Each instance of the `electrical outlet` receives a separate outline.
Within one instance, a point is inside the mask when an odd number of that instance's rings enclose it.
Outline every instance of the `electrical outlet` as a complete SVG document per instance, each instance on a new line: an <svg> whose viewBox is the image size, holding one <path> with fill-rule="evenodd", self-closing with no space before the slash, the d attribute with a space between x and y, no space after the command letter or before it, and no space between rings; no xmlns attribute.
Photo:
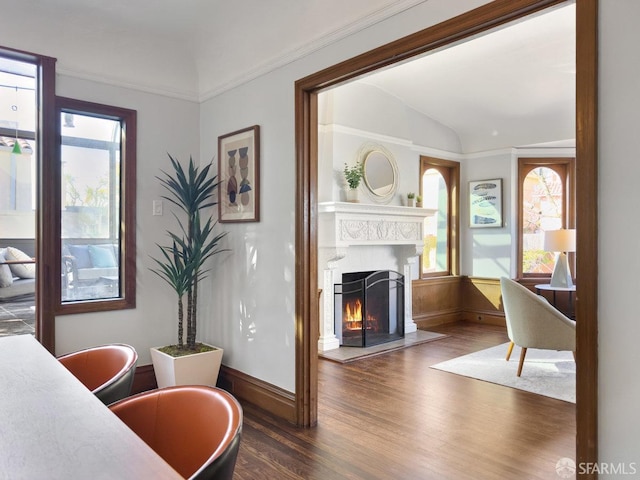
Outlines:
<svg viewBox="0 0 640 480"><path fill-rule="evenodd" d="M156 216L162 216L163 214L163 204L161 200L154 200L153 203L153 215Z"/></svg>

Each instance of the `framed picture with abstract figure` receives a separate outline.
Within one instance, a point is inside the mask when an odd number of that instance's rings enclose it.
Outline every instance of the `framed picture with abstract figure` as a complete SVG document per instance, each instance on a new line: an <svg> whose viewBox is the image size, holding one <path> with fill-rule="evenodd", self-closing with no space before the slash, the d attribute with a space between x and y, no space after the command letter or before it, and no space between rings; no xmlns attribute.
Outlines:
<svg viewBox="0 0 640 480"><path fill-rule="evenodd" d="M219 211L219 221L223 223L244 222L254 222L259 221L259 125L251 127L220 136L218 142L219 199L218 205Z"/></svg>
<svg viewBox="0 0 640 480"><path fill-rule="evenodd" d="M502 179L492 179L488 180L473 181L469 182L469 202L470 228L494 228L503 226L502 203Z"/></svg>

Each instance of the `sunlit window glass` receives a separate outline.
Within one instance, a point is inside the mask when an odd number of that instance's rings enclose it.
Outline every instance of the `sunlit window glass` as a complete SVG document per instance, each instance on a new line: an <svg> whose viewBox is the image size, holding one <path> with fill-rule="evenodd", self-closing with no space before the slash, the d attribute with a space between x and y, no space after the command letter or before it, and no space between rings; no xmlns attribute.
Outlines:
<svg viewBox="0 0 640 480"><path fill-rule="evenodd" d="M523 210L522 215L523 273L541 273L548 274L553 271L554 263L554 253L544 251L544 232L550 230L556 230L563 227L563 204L564 192L562 180L559 174L549 167L537 167L527 174L522 185L522 200Z"/></svg>
<svg viewBox="0 0 640 480"><path fill-rule="evenodd" d="M424 219L424 248L422 258L422 275L439 272L447 272L449 263L449 237L448 233L449 229L449 194L445 179L437 169L427 169L422 178L423 208L435 210L433 214Z"/></svg>
<svg viewBox="0 0 640 480"><path fill-rule="evenodd" d="M63 272L62 302L115 298L120 296L120 253L119 222L121 135L120 121L61 111L61 195L61 229Z"/></svg>

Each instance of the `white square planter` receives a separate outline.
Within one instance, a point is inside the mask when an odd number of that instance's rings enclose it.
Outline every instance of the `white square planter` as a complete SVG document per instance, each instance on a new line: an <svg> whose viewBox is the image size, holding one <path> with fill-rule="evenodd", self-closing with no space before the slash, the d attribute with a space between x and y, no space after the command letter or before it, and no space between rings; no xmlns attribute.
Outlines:
<svg viewBox="0 0 640 480"><path fill-rule="evenodd" d="M215 386L216 384L223 354L223 349L216 347L212 351L193 354L180 357L173 357L160 351L155 346L150 349L151 355L158 388L180 385L204 385Z"/></svg>

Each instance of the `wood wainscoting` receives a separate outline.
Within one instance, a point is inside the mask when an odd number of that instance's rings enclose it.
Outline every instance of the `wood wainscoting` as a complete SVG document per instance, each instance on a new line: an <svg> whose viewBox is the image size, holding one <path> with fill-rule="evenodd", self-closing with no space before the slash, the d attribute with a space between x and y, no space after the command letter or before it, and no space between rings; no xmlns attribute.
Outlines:
<svg viewBox="0 0 640 480"><path fill-rule="evenodd" d="M468 321L502 326L506 326L501 302L500 279L460 276L454 276L419 280L413 281L413 300L412 304L414 321L422 330L433 326L461 321Z"/></svg>
<svg viewBox="0 0 640 480"><path fill-rule="evenodd" d="M507 327L502 304L500 282L499 278L490 278L459 276L417 280L413 281L413 318L419 329L426 329L438 325L466 321ZM575 312L575 294L570 295L566 292L557 292L554 300L553 292L543 291L542 295L559 310L569 317ZM519 280L519 283L536 293L535 284L549 284L549 278L529 278Z"/></svg>
<svg viewBox="0 0 640 480"><path fill-rule="evenodd" d="M462 308L461 281L462 277L454 276L447 276L413 281L412 286L413 296L412 300L413 318L418 328L422 329L448 323L454 323L461 320Z"/></svg>
<svg viewBox="0 0 640 480"><path fill-rule="evenodd" d="M461 281L462 314L460 319L468 321L502 326L506 327L506 323L502 304L500 283L499 279L491 278L469 277L464 276Z"/></svg>

